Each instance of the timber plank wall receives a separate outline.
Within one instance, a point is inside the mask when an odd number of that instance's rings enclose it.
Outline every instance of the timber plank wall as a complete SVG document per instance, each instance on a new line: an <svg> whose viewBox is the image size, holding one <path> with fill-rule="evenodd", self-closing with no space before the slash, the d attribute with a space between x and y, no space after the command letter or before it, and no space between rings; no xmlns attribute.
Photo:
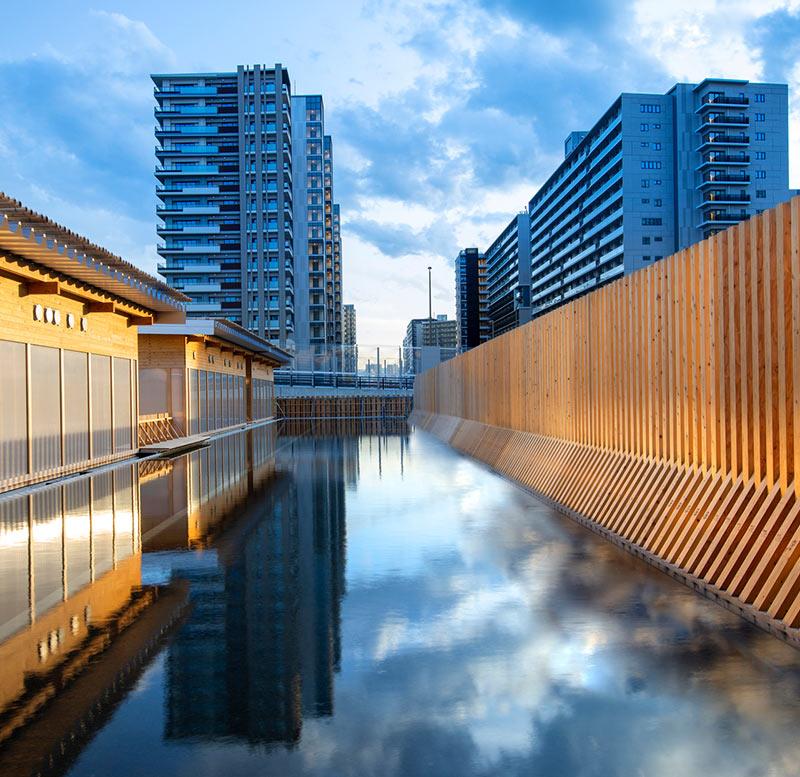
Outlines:
<svg viewBox="0 0 800 777"><path fill-rule="evenodd" d="M359 396L345 395L290 397L276 397L277 417L284 419L327 419L408 418L411 411L413 397L406 395L393 396L389 395L376 394Z"/></svg>
<svg viewBox="0 0 800 777"><path fill-rule="evenodd" d="M800 525L800 197L790 201L585 296L420 375L416 380L413 422L543 496L569 514L768 629L800 644Z"/></svg>

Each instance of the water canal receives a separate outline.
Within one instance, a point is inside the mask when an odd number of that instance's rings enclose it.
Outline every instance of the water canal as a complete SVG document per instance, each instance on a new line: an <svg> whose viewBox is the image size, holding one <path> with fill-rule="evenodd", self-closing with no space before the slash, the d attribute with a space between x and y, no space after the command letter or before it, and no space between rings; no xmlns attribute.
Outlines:
<svg viewBox="0 0 800 777"><path fill-rule="evenodd" d="M265 427L220 438L209 447L174 460L127 465L0 499L0 775L68 774L76 777L310 775L342 776L613 775L796 775L800 759L800 654L564 518L524 492L424 433L364 428L311 435Z"/></svg>

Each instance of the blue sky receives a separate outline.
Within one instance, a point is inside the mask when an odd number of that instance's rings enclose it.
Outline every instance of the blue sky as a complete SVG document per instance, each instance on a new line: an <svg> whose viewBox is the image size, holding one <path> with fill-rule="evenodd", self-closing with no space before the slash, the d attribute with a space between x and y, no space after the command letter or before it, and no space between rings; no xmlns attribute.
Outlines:
<svg viewBox="0 0 800 777"><path fill-rule="evenodd" d="M486 246L558 163L568 131L589 127L621 91L664 91L677 81L719 76L789 82L792 186L800 186L800 98L800 1L754 0L572 0L484 0L412 2L268 2L231 6L207 2L89 2L14 4L2 12L3 42L0 58L0 189L154 272L156 259L152 71L233 70L238 63L282 63L288 67L296 92L321 92L325 97L328 128L334 137L335 195L342 206L345 301L357 304L360 342L398 344L410 317L427 314L426 266L434 266L434 311L454 315L452 258L462 245Z"/></svg>

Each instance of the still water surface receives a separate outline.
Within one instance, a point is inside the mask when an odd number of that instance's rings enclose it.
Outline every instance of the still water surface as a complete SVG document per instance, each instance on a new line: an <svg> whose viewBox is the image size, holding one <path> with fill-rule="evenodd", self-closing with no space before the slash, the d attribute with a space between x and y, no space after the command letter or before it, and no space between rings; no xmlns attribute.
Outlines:
<svg viewBox="0 0 800 777"><path fill-rule="evenodd" d="M13 720L25 720L0 753L0 775L41 773L86 776L324 775L328 776L615 775L796 775L800 769L800 654L557 514L529 495L421 432L279 436L270 428L221 438L210 447L167 463L149 461L0 503L0 736ZM109 634L107 650L87 652L87 643ZM153 602L131 612L131 590ZM67 676L73 663L82 669L73 682ZM50 688L56 698L38 704Z"/></svg>

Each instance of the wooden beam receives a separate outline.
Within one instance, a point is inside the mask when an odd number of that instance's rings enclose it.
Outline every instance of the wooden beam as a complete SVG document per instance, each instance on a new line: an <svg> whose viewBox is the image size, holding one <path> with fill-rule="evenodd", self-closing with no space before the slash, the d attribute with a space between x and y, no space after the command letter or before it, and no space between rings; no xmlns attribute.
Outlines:
<svg viewBox="0 0 800 777"><path fill-rule="evenodd" d="M128 319L127 324L128 327L135 326L145 326L152 325L154 320L153 316L142 316L128 315Z"/></svg>
<svg viewBox="0 0 800 777"><path fill-rule="evenodd" d="M20 296L37 295L59 295L62 290L60 282L56 281L33 281L22 284L20 288Z"/></svg>
<svg viewBox="0 0 800 777"><path fill-rule="evenodd" d="M85 313L114 313L118 312L116 303L112 302L90 302L85 305Z"/></svg>

